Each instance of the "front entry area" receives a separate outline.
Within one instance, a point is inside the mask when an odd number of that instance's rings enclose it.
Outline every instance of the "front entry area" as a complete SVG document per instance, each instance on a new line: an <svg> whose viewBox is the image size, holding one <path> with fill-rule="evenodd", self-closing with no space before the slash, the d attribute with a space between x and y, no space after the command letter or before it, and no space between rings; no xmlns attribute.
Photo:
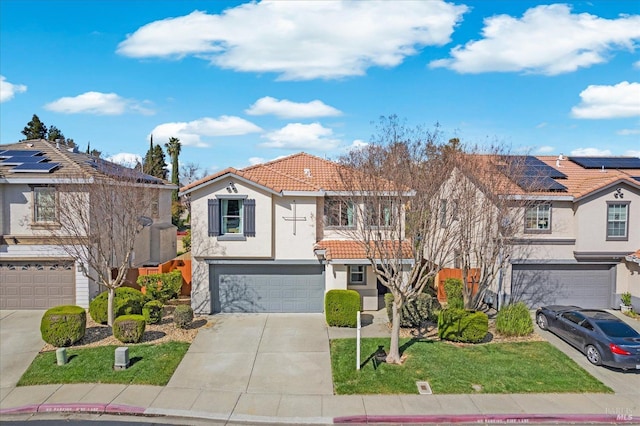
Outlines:
<svg viewBox="0 0 640 426"><path fill-rule="evenodd" d="M222 265L216 264L209 266L209 272L212 306L212 313L236 313L240 312L255 313L261 312L272 313L323 313L325 281L323 265L285 265L281 264L261 265Z"/></svg>

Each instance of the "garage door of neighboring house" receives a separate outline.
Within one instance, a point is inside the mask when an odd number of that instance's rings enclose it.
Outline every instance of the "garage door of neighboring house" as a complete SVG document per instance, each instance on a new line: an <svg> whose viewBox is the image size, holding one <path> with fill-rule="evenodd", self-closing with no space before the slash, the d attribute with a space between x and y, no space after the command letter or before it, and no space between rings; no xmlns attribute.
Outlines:
<svg viewBox="0 0 640 426"><path fill-rule="evenodd" d="M279 312L288 313L323 312L324 298L324 267L320 265L210 265L210 279L212 298L212 309L213 313L224 312Z"/></svg>
<svg viewBox="0 0 640 426"><path fill-rule="evenodd" d="M75 278L73 262L67 261L0 261L0 309L47 309L53 306L75 304Z"/></svg>
<svg viewBox="0 0 640 426"><path fill-rule="evenodd" d="M567 305L574 305L585 308L610 308L612 304L612 296L615 279L615 270L614 265L537 265L512 265L512 301L524 301L531 307L535 307L552 304Z"/></svg>

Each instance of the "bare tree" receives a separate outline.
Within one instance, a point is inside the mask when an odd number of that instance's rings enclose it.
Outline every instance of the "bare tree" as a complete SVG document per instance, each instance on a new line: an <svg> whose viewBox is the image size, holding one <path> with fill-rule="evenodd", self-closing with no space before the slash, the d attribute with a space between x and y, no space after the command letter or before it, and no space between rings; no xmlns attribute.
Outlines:
<svg viewBox="0 0 640 426"><path fill-rule="evenodd" d="M452 227L448 225L452 218L443 217L444 223L436 216L444 188L443 183L447 166L439 141L440 135L437 128L432 132L419 128L408 128L394 116L381 119L377 134L371 144L359 150L354 150L342 158L339 174L343 189L340 201L356 212L359 225L341 230L345 235L361 244L372 267L379 280L393 294L392 327L387 363L402 363L399 347L399 336L402 307L424 291L431 279L453 254Z"/></svg>
<svg viewBox="0 0 640 426"><path fill-rule="evenodd" d="M49 230L53 242L61 247L69 256L75 260L80 271L108 290L108 324L112 326L114 318L113 305L115 290L125 282L126 272L133 262L133 255L137 240L144 228L152 224L152 211L158 207L158 186L162 185L161 181L136 171L96 158L93 163L96 169L93 173L70 175L58 178L55 185L57 206L56 221L59 225Z"/></svg>

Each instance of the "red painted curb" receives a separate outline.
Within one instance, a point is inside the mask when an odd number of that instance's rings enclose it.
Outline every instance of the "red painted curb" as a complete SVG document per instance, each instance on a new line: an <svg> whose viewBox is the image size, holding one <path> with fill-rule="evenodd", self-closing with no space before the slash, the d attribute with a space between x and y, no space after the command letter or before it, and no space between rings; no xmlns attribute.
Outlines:
<svg viewBox="0 0 640 426"><path fill-rule="evenodd" d="M388 416L384 415L376 416L347 416L334 418L334 423L337 424L363 423L367 424L384 423L416 423L428 424L451 423L544 423L590 423L613 424L638 424L639 418L628 415L587 415L579 414L557 415L552 414L548 415L535 414L531 415L516 414L494 415L474 415L402 415Z"/></svg>
<svg viewBox="0 0 640 426"><path fill-rule="evenodd" d="M77 413L81 412L92 413L106 413L113 414L117 413L128 414L144 414L146 408L119 404L89 403L61 403L59 404L32 404L23 406L4 409L0 410L0 414L6 415L11 414L44 413L52 413L56 412L65 413Z"/></svg>
<svg viewBox="0 0 640 426"><path fill-rule="evenodd" d="M1 409L0 412L1 415L10 414L18 414L33 413L37 412L38 408L38 404L29 404L31 405L26 405L24 406Z"/></svg>

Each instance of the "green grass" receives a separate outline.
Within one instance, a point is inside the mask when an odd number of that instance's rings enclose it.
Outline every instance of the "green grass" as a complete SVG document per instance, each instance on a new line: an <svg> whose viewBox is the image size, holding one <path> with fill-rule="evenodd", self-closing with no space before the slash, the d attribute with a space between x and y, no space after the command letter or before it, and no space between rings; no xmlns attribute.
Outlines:
<svg viewBox="0 0 640 426"><path fill-rule="evenodd" d="M135 345L129 346L129 357L131 365L127 370L113 371L116 345L89 348L67 349L68 363L61 366L56 365L56 351L40 353L35 359L19 381L18 386L77 383L105 383L128 384L166 385L191 344L183 342L169 342L164 344L152 345Z"/></svg>
<svg viewBox="0 0 640 426"><path fill-rule="evenodd" d="M389 338L362 339L361 359L362 365L360 371L356 371L356 339L339 339L331 341L331 357L335 394L418 394L415 381L428 381L434 394L453 394L476 393L471 385L481 385L483 393L571 393L594 392L612 393L611 389L601 383L561 352L546 342L501 343L460 346L438 341L410 339L401 339L401 352L407 357L403 365L377 364L370 357L381 344L388 352Z"/></svg>

